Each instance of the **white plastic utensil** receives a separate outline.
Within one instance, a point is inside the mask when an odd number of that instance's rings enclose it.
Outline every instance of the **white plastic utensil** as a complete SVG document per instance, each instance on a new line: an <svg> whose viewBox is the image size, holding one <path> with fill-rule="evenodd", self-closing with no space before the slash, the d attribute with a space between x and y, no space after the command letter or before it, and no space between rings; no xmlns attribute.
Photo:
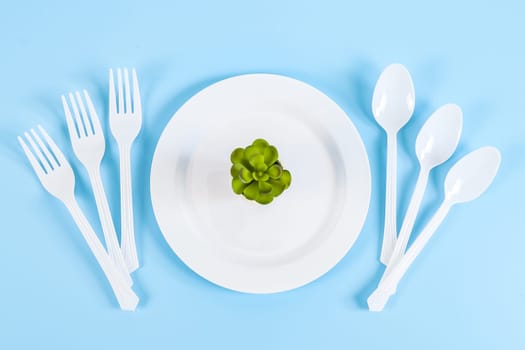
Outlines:
<svg viewBox="0 0 525 350"><path fill-rule="evenodd" d="M475 199L481 195L488 187L492 182L499 168L501 158L500 153L495 147L482 147L468 154L461 159L451 168L446 177L445 182L445 199L438 210L401 259L394 266L391 271L380 283L376 290L372 293L368 299L369 311L381 311L384 307L391 295L395 293L399 282L407 270L422 250L446 216L451 207L455 204L467 202Z"/></svg>
<svg viewBox="0 0 525 350"><path fill-rule="evenodd" d="M105 150L105 141L98 117L92 102L86 90L83 90L85 103L81 95L78 91L74 94L69 92L69 101L71 110L65 96L62 96L62 102L71 141L74 153L87 170L93 191L99 216L101 223L108 252L121 271L125 279L132 285L132 280L127 269L122 252L119 245L115 228L101 177L100 168L101 163Z"/></svg>
<svg viewBox="0 0 525 350"><path fill-rule="evenodd" d="M446 104L435 111L424 124L419 133L416 139L416 153L420 166L420 170L413 194L411 199L394 248L384 276L386 276L390 270L402 256L405 252L416 217L418 213L428 180L429 172L435 167L449 159L456 149L460 138L462 127L462 112L459 106L452 104Z"/></svg>
<svg viewBox="0 0 525 350"><path fill-rule="evenodd" d="M373 96L372 105L372 111L375 118L378 123L385 131L387 135L387 159L386 182L385 213L384 233L380 260L385 266L388 262L395 244L397 229L396 221L397 181L397 132L406 124L413 114L415 102L415 94L412 79L407 69L402 64L391 64L381 74L376 84Z"/></svg>
<svg viewBox="0 0 525 350"><path fill-rule="evenodd" d="M124 279L114 263L108 255L79 206L74 196L75 177L71 167L55 143L41 126L38 126L40 135L32 129L24 134L26 141L19 135L18 140L24 152L36 174L45 189L51 194L63 202L66 206L106 276L122 310L134 311L140 300Z"/></svg>
<svg viewBox="0 0 525 350"><path fill-rule="evenodd" d="M120 158L120 181L121 203L121 245L125 261L129 271L134 271L139 267L139 263L137 254L134 231L133 203L132 198L131 157L131 147L141 128L142 120L142 109L138 81L135 69L132 69L132 95L128 71L126 67L122 78L122 72L119 67L117 70L118 96L117 100L114 79L113 70L110 68L109 77L109 119L111 131L118 145Z"/></svg>

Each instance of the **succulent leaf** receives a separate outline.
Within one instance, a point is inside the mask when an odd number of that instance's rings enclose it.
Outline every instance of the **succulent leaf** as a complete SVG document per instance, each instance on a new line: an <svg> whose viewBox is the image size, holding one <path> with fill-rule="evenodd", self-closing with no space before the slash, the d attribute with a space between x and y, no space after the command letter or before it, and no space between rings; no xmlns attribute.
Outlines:
<svg viewBox="0 0 525 350"><path fill-rule="evenodd" d="M277 179L281 176L282 172L282 167L278 164L274 164L268 169L266 173L268 174L270 178L275 179Z"/></svg>
<svg viewBox="0 0 525 350"><path fill-rule="evenodd" d="M291 173L287 170L283 170L283 171L280 178L281 182L285 185L285 189L286 189L290 186L291 182Z"/></svg>
<svg viewBox="0 0 525 350"><path fill-rule="evenodd" d="M251 200L255 200L259 195L258 183L257 182L253 182L247 186L244 190L243 193L246 197L247 198Z"/></svg>
<svg viewBox="0 0 525 350"><path fill-rule="evenodd" d="M230 158L232 163L239 163L243 160L244 156L244 152L245 152L243 148L236 148L232 153Z"/></svg>
<svg viewBox="0 0 525 350"><path fill-rule="evenodd" d="M268 204L273 201L273 197L274 198L271 194L272 193L269 193L265 194L260 194L256 200L259 204Z"/></svg>
<svg viewBox="0 0 525 350"><path fill-rule="evenodd" d="M258 154L256 155L255 155L249 159L250 164L253 168L256 171L260 172L264 172L267 168L267 166L264 161L264 157L262 154Z"/></svg>
<svg viewBox="0 0 525 350"><path fill-rule="evenodd" d="M242 182L247 184L253 181L252 173L246 168L244 167L242 167L239 173L239 177Z"/></svg>
<svg viewBox="0 0 525 350"><path fill-rule="evenodd" d="M264 151L259 148L260 147L255 146L251 145L253 146L248 146L245 150L244 157L249 160L256 155L261 155Z"/></svg>
<svg viewBox="0 0 525 350"><path fill-rule="evenodd" d="M234 163L230 169L230 172L232 177L238 177L238 176L240 172L243 167L244 166L240 163Z"/></svg>
<svg viewBox="0 0 525 350"><path fill-rule="evenodd" d="M280 195L285 189L285 185L281 182L278 180L270 180L269 183L271 184L272 188L272 195L276 197Z"/></svg>
<svg viewBox="0 0 525 350"><path fill-rule="evenodd" d="M266 182L262 181L258 181L258 188L260 193L262 194L266 194L271 192L272 190L272 185Z"/></svg>
<svg viewBox="0 0 525 350"><path fill-rule="evenodd" d="M233 191L237 194L241 194L247 185L244 183L238 178L233 178L232 181L232 187Z"/></svg>
<svg viewBox="0 0 525 350"><path fill-rule="evenodd" d="M263 148L263 149L269 146L269 144L266 140L262 139L257 139L253 141L252 145L259 148Z"/></svg>
<svg viewBox="0 0 525 350"><path fill-rule="evenodd" d="M273 146L268 146L264 151L264 160L265 164L269 167L271 166L277 161L278 157L278 153L277 149Z"/></svg>

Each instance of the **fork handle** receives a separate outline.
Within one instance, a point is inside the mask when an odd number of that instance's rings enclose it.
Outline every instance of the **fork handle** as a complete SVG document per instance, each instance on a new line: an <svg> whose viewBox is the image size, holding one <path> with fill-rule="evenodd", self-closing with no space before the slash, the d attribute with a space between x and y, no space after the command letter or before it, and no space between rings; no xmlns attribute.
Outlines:
<svg viewBox="0 0 525 350"><path fill-rule="evenodd" d="M129 271L132 272L137 269L139 265L136 247L134 229L133 201L132 190L131 165L131 145L125 145L120 147L119 146L120 162L120 181L121 203L121 225L122 229L121 234L121 243L122 251L126 265Z"/></svg>
<svg viewBox="0 0 525 350"><path fill-rule="evenodd" d="M79 206L76 200L74 199L64 202L79 229L92 252L106 276L122 310L134 311L139 301L138 297L124 278L113 261L106 252L103 246Z"/></svg>
<svg viewBox="0 0 525 350"><path fill-rule="evenodd" d="M105 191L103 185L100 172L100 167L97 166L88 171L89 176L93 190L97 208L105 240L109 255L113 260L131 287L132 281L125 263L122 252L119 245L116 232L110 210Z"/></svg>

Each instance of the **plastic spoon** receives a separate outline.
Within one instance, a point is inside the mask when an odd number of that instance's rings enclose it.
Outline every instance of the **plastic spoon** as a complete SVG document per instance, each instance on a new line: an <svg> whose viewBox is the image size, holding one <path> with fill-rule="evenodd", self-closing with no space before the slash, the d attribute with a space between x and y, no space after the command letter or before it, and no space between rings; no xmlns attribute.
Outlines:
<svg viewBox="0 0 525 350"><path fill-rule="evenodd" d="M387 268L383 276L386 276L405 252L414 223L419 210L426 187L430 170L441 164L450 158L456 149L460 138L462 127L462 112L459 106L452 104L446 104L438 109L430 116L421 129L416 139L416 153L420 166L420 170L413 194L411 199Z"/></svg>
<svg viewBox="0 0 525 350"><path fill-rule="evenodd" d="M408 121L413 114L415 101L415 94L412 80L409 72L402 64L391 64L381 74L376 84L373 96L372 105L372 110L374 117L378 123L385 131L387 135L387 158L386 181L385 216L384 231L380 262L387 264L395 244L397 228L396 221L396 203L397 199L396 190L397 183L396 179L397 175L397 133Z"/></svg>
<svg viewBox="0 0 525 350"><path fill-rule="evenodd" d="M406 253L392 269L367 300L370 311L382 311L390 296L395 293L399 282L413 262L425 246L445 217L450 209L454 204L467 202L475 199L481 195L488 187L492 182L498 170L501 158L500 153L495 147L482 147L468 154L461 159L451 168L446 177L445 182L445 198L440 207Z"/></svg>

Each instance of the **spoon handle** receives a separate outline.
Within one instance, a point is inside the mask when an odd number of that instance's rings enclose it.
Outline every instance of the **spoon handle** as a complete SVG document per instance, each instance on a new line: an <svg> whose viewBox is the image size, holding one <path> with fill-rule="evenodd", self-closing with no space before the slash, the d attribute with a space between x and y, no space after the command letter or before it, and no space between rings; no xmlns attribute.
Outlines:
<svg viewBox="0 0 525 350"><path fill-rule="evenodd" d="M445 201L436 212L424 229L418 236L412 245L405 254L386 276L384 276L378 287L376 289L369 297L367 301L370 311L382 311L391 295L395 294L398 284L408 269L426 245L446 216L450 210L451 204Z"/></svg>
<svg viewBox="0 0 525 350"><path fill-rule="evenodd" d="M391 255L396 241L396 230L397 232L396 215L397 187L397 134L387 134L387 155L386 178L385 214L384 229L382 248L380 259L381 262L386 265L389 261Z"/></svg>
<svg viewBox="0 0 525 350"><path fill-rule="evenodd" d="M413 194L412 196L395 245L386 270L383 276L387 275L391 269L402 257L405 252L420 206L424 195L428 180L429 171L423 167L420 170Z"/></svg>

